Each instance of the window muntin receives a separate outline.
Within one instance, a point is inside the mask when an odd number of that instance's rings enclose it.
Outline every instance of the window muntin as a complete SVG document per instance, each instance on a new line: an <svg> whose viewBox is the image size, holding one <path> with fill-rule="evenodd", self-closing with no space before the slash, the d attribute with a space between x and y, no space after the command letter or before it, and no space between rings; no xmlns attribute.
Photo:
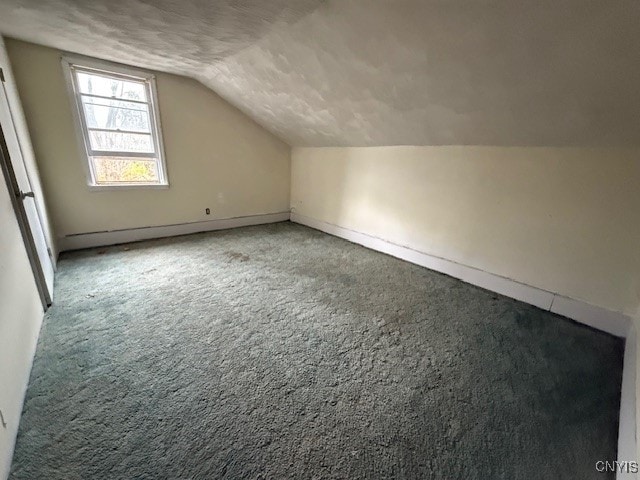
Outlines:
<svg viewBox="0 0 640 480"><path fill-rule="evenodd" d="M78 124L86 151L90 186L100 186L167 185L166 174L164 167L158 117L155 107L155 86L152 76L144 73L133 75L113 70L101 69L68 61L67 64L77 109Z"/></svg>

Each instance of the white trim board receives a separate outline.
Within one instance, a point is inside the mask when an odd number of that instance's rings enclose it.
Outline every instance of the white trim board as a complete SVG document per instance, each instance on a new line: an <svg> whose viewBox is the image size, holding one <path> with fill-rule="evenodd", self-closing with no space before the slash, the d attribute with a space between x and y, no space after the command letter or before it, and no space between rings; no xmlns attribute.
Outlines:
<svg viewBox="0 0 640 480"><path fill-rule="evenodd" d="M60 251L66 251L113 245L151 239L182 235L247 226L281 222L289 220L290 212L279 212L275 213L254 215L179 224L160 226L155 226L79 234L69 235L58 239Z"/></svg>
<svg viewBox="0 0 640 480"><path fill-rule="evenodd" d="M630 318L623 314L611 311L507 278L449 260L431 255L372 236L292 212L290 220L297 223L331 234L366 247L451 276L480 287L535 306L568 318L619 337L626 337L629 329Z"/></svg>
<svg viewBox="0 0 640 480"><path fill-rule="evenodd" d="M618 462L625 462L638 461L637 442L636 394L637 370L637 332L635 326L632 324L626 339L622 378L619 421L618 442ZM627 479L638 479L637 474L629 472L618 471L616 477L618 480Z"/></svg>

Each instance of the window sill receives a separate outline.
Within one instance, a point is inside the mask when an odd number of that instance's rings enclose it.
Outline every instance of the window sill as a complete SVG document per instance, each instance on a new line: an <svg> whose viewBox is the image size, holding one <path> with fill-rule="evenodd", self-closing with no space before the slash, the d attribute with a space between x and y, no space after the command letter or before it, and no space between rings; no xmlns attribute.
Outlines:
<svg viewBox="0 0 640 480"><path fill-rule="evenodd" d="M155 190L161 189L159 190L169 189L169 184L165 183L163 184L128 184L122 185L115 184L95 185L89 184L87 188L91 191L108 191L131 190L144 190L148 189Z"/></svg>

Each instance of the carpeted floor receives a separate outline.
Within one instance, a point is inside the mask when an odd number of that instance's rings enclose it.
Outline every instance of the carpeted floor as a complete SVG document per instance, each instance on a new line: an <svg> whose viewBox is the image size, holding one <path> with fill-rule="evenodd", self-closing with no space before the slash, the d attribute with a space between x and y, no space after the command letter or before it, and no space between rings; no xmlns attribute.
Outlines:
<svg viewBox="0 0 640 480"><path fill-rule="evenodd" d="M13 479L325 479L609 479L594 469L596 460L615 460L623 341L510 299L301 226L283 223L139 243L62 255L57 278L56 303L46 316L30 381L11 474Z"/></svg>

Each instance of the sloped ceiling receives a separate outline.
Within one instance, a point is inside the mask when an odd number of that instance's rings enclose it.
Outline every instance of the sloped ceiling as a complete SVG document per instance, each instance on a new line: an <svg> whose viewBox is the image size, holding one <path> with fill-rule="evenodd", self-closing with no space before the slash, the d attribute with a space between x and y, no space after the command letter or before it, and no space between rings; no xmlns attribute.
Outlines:
<svg viewBox="0 0 640 480"><path fill-rule="evenodd" d="M294 146L431 145L640 146L640 1L528 0L152 0L0 0L0 31L6 35L86 55L194 77Z"/></svg>

